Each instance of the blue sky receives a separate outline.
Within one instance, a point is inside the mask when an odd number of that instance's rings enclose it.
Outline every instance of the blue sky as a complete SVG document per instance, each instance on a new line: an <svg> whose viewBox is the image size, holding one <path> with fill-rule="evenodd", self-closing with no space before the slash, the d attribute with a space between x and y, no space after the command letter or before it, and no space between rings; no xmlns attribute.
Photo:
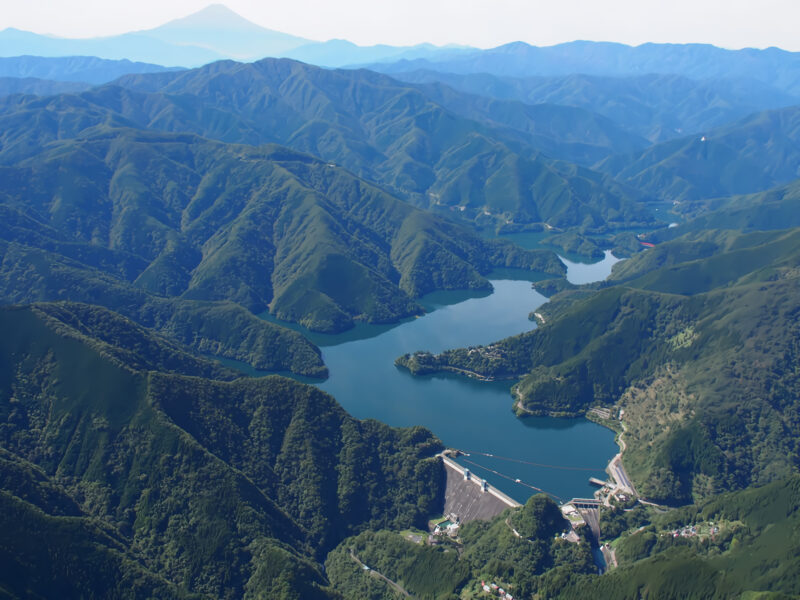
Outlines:
<svg viewBox="0 0 800 600"><path fill-rule="evenodd" d="M729 48L777 46L800 52L800 38L795 31L800 23L800 0L406 0L226 0L227 7L262 26L317 40L345 38L363 45L378 43L405 45L426 41L439 44L456 43L490 47L517 40L539 45L547 45L577 39L615 41L632 44L647 42L706 42ZM69 37L85 37L114 34L153 27L203 8L210 0L0 0L0 28L11 27Z"/></svg>

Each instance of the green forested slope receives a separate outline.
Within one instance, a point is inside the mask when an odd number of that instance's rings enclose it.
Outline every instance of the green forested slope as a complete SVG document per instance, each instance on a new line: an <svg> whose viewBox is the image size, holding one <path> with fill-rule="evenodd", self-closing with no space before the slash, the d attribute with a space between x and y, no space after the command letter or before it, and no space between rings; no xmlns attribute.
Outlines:
<svg viewBox="0 0 800 600"><path fill-rule="evenodd" d="M597 165L598 169L645 192L668 201L694 201L725 196L758 192L798 178L797 164L800 157L800 107L794 106L753 114L729 125L698 133L692 137L673 140L647 148L639 153L612 157Z"/></svg>
<svg viewBox="0 0 800 600"><path fill-rule="evenodd" d="M643 495L668 502L684 502L755 482L763 483L795 471L800 461L798 406L800 380L798 376L800 233L791 231L743 234L727 231L686 236L631 259L614 272L623 283L595 291L564 292L539 311L547 321L536 330L483 348L454 350L436 356L422 352L399 360L416 373L455 367L494 377L523 377L513 390L520 412L578 415L594 404L617 404L624 409L627 427L625 463Z"/></svg>
<svg viewBox="0 0 800 600"><path fill-rule="evenodd" d="M41 303L32 305L28 309L62 337L72 337L80 340L108 358L130 369L141 371L155 371L177 373L210 379L231 380L241 376L238 372L223 367L216 362L197 357L182 347L125 318L118 314L99 306L66 302L54 303Z"/></svg>
<svg viewBox="0 0 800 600"><path fill-rule="evenodd" d="M610 282L625 282L634 288L686 295L692 295L750 281L768 281L792 275L792 269L798 264L800 248L800 229L754 232L744 234L735 230L709 230L690 233L674 241L659 245L650 252L642 253L623 263L613 271Z"/></svg>
<svg viewBox="0 0 800 600"><path fill-rule="evenodd" d="M560 538L560 534L570 528L554 501L542 494L530 498L523 507L505 512L490 521L473 521L460 527L457 542L446 541L436 548L416 543L393 531L366 532L345 540L327 557L326 570L334 587L349 599L368 597L374 600L386 600L397 597L397 591L362 568L355 558L399 585L415 597L427 600L446 600L484 595L480 581L496 582L516 598L530 598L539 593L546 597L576 575L594 572L588 542L572 543Z"/></svg>
<svg viewBox="0 0 800 600"><path fill-rule="evenodd" d="M72 498L40 469L23 459L4 450L0 450L0 518L2 525L0 540L0 593L9 598L44 598L67 597L102 598L199 598L173 584L144 566L135 554L125 547L124 539L112 527L83 513Z"/></svg>
<svg viewBox="0 0 800 600"><path fill-rule="evenodd" d="M0 228L3 242L4 299L11 302L63 299L100 303L206 351L222 346L229 356L250 360L257 348L230 348L238 341L226 339L231 329L211 323L198 329L208 341L187 339L180 331L190 318L203 323L205 312L235 308L196 302L233 302L256 314L268 309L275 315L319 330L336 331L351 327L355 320L387 322L422 311L413 299L434 289L487 288L490 283L482 276L494 267L510 266L559 274L564 269L552 253L520 250L507 243L486 241L446 220L422 212L341 169L280 147L253 148L213 142L192 136L102 128L77 139L58 141L34 157L5 168L0 187L0 206L8 218ZM266 363L295 371L303 360L310 363L303 371L313 375L313 358L276 357ZM298 335L265 324L259 327L287 340Z"/></svg>
<svg viewBox="0 0 800 600"><path fill-rule="evenodd" d="M774 230L800 226L800 181L796 180L789 184L754 194L709 199L695 202L683 203L673 208L686 219L676 227L655 231L648 235L646 239L658 242L671 240L689 231L700 231L708 229L736 229L745 231Z"/></svg>
<svg viewBox="0 0 800 600"><path fill-rule="evenodd" d="M5 133L0 136L17 159L31 148L75 130L77 121L85 129L88 119L57 119L52 114L64 114L65 107L80 107L94 115L95 123L111 121L162 131L191 132L227 142L254 144L279 143L336 163L418 205L451 208L470 220L490 213L499 224L511 219L521 223L546 222L558 227L581 226L598 229L613 225L649 223L654 220L647 209L639 205L641 195L604 175L539 155L540 146L558 156L598 152L576 141L588 128L599 145L630 147L628 137L601 118L582 113L581 119L561 118L550 124L552 115L522 114L522 121L512 114L497 121L488 120L481 98L449 99L468 111L469 119L446 109L419 90L370 71L325 70L289 60L266 59L249 65L224 61L180 74L157 74L125 77L116 83L125 87L107 86L78 95L47 98L14 98L0 103L0 124ZM27 146L15 138L14 128L34 121L41 137L36 145ZM6 160L7 149L0 149L0 160ZM571 111L553 108L550 112Z"/></svg>
<svg viewBox="0 0 800 600"><path fill-rule="evenodd" d="M4 301L8 303L61 300L95 303L112 308L129 318L201 353L212 354L241 360L263 370L287 371L321 378L327 374L318 349L300 334L261 320L241 306L232 302L194 301L156 296L109 274L64 257L22 244L0 242L1 257L0 276Z"/></svg>
<svg viewBox="0 0 800 600"><path fill-rule="evenodd" d="M4 556L0 587L14 597L52 597L56 591L67 595L83 586L85 597L116 597L311 598L334 597L317 560L343 538L367 527L417 527L439 508L442 481L441 464L431 456L441 445L424 429L394 430L375 422L358 422L347 415L332 398L314 388L279 377L223 382L171 373L131 370L121 359L162 343L142 330L131 333L129 324L108 316L102 341L92 337L92 327L67 330L65 312L70 306L0 309L3 338L0 344L0 480L4 522L0 542ZM15 535L22 527L31 533L22 547ZM82 544L88 549L79 559L75 553ZM112 339L121 346L111 352L107 347Z"/></svg>
<svg viewBox="0 0 800 600"><path fill-rule="evenodd" d="M759 82L752 79L691 78L669 73L650 71L645 75L614 77L577 73L559 76L503 77L485 73L449 73L423 69L409 72L391 72L396 79L421 84L440 82L458 90L505 100L516 100L532 105L545 103L578 107L607 117L623 128L656 143L721 126L756 112L798 104L798 98L776 88L767 82Z"/></svg>
<svg viewBox="0 0 800 600"><path fill-rule="evenodd" d="M430 83L414 86L430 99L449 111L474 121L487 123L503 131L507 135L516 137L552 157L590 166L612 153L625 153L643 149L650 144L645 139L626 131L625 127L593 112L564 103L531 103L487 97L485 91L477 90L467 93L435 80Z"/></svg>
<svg viewBox="0 0 800 600"><path fill-rule="evenodd" d="M651 525L624 535L618 547L618 555L629 557L620 568L600 577L586 577L563 589L557 597L567 599L610 597L623 599L656 598L668 600L710 598L795 598L800 594L798 530L800 526L800 478L796 475L765 486L722 495L705 503L655 516ZM701 537L675 537L673 531L694 525L706 534ZM715 527L717 532L708 536L708 531Z"/></svg>

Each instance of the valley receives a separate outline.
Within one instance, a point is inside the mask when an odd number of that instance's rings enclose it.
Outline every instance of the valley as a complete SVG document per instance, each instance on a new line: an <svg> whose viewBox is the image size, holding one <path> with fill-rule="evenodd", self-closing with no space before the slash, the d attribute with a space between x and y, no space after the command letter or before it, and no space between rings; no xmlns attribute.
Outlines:
<svg viewBox="0 0 800 600"><path fill-rule="evenodd" d="M0 598L368 600L779 599L800 597L800 403L800 52L765 46L543 40L549 14L563 5L508 10L499 2L475 21L487 36L514 22L524 26L524 40L384 44L407 34L413 6L394 14L387 39L331 39L313 29L361 24L377 37L388 3L353 13L352 6L256 5L244 16L223 5L198 6L187 16L145 0L131 8L152 12L150 21L75 0L87 29L111 17L131 20L98 36L45 35L26 28L65 9L54 3L27 22L13 20L30 6L9 5L0 28ZM448 7L445 31L469 32L483 4ZM432 0L413 31L442 18L442 2ZM704 30L712 41L738 13L729 9ZM668 26L677 7L652 8L652 24ZM764 10L728 32L742 34L772 14ZM292 11L304 13L296 32L281 30ZM608 11L622 26L636 11ZM796 8L785 6L785 24L800 18ZM600 3L590 27L605 27ZM564 27L587 16L573 10ZM766 41L786 40L774 27Z"/></svg>

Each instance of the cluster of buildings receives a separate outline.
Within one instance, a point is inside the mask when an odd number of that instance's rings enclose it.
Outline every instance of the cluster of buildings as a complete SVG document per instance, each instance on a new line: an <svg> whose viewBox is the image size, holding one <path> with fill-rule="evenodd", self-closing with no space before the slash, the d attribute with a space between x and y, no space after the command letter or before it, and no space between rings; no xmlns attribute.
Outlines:
<svg viewBox="0 0 800 600"><path fill-rule="evenodd" d="M499 359L503 357L504 353L501 347L496 344L486 346L474 347L468 347L468 356L477 353L485 358L492 359Z"/></svg>
<svg viewBox="0 0 800 600"><path fill-rule="evenodd" d="M494 596L495 595L506 600L514 600L513 596L505 591L505 590L494 583L486 583L485 581L481 581L482 588L484 592L488 593Z"/></svg>
<svg viewBox="0 0 800 600"><path fill-rule="evenodd" d="M459 517L453 513L447 515L445 520L435 525L433 532L434 536L446 535L453 538L457 537L460 524Z"/></svg>
<svg viewBox="0 0 800 600"><path fill-rule="evenodd" d="M674 538L681 537L695 537L697 534L697 530L696 526L686 526L679 529L673 530L672 534Z"/></svg>
<svg viewBox="0 0 800 600"><path fill-rule="evenodd" d="M678 537L688 538L695 537L699 534L697 526L693 525L688 525L683 527L675 529L671 532L672 538L680 538ZM712 522L709 533L712 537L719 533L719 526L714 526Z"/></svg>

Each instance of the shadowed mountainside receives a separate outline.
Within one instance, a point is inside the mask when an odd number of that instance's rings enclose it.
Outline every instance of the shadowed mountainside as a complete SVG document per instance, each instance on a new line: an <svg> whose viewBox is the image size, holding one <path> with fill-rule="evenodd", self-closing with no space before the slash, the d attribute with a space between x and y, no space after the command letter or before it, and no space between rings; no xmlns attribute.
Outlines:
<svg viewBox="0 0 800 600"><path fill-rule="evenodd" d="M109 60L91 56L76 56L58 57L36 56L22 56L0 57L0 78L34 78L65 83L69 82L87 84L103 84L128 74L173 71L178 69L164 67L157 64L134 62L126 59L120 60ZM62 88L61 92L74 91Z"/></svg>
<svg viewBox="0 0 800 600"><path fill-rule="evenodd" d="M188 357L143 330L106 311L83 306L60 304L0 309L3 337L0 347L0 499L2 519L0 586L11 597L78 593L90 596L240 598L336 598L316 560L342 539L366 528L420 526L441 500L442 468L433 455L441 446L424 428L395 430L373 421L358 422L347 415L331 397L311 387L278 377L227 382L180 374L220 368ZM173 369L173 373L147 370L162 365Z"/></svg>

